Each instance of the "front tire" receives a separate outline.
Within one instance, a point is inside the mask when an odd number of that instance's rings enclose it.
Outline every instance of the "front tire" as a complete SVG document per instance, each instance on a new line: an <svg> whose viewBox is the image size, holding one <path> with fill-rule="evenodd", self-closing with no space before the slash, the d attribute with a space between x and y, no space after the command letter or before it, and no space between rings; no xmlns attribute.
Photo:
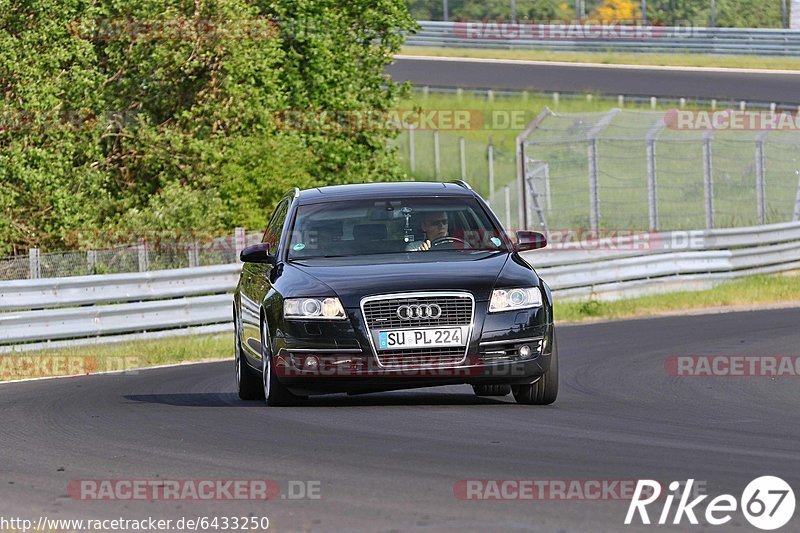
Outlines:
<svg viewBox="0 0 800 533"><path fill-rule="evenodd" d="M263 390L257 375L249 366L246 362L243 353L241 345L241 323L237 313L234 310L235 344L235 361L237 385L239 398L242 400L256 400L263 399Z"/></svg>
<svg viewBox="0 0 800 533"><path fill-rule="evenodd" d="M262 364L261 397L265 399L268 406L276 407L287 406L292 406L300 404L305 398L292 393L283 385L278 381L272 361L271 352L268 341L266 324L262 322Z"/></svg>
<svg viewBox="0 0 800 533"><path fill-rule="evenodd" d="M558 349L557 340L554 331L553 336L553 347L551 357L550 367L534 384L512 386L512 391L516 402L520 404L535 405L548 405L554 403L557 397L559 385L558 368Z"/></svg>

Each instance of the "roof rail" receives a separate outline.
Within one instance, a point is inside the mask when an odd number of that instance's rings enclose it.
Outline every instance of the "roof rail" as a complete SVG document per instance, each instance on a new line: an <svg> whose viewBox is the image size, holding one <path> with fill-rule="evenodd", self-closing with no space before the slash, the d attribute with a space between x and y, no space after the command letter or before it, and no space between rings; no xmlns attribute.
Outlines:
<svg viewBox="0 0 800 533"><path fill-rule="evenodd" d="M468 190L473 191L473 189L466 181L462 180L453 180L451 183L455 184L459 186Z"/></svg>
<svg viewBox="0 0 800 533"><path fill-rule="evenodd" d="M294 187L290 189L284 194L284 197L289 196L295 198L299 197L300 193L300 191L298 187Z"/></svg>

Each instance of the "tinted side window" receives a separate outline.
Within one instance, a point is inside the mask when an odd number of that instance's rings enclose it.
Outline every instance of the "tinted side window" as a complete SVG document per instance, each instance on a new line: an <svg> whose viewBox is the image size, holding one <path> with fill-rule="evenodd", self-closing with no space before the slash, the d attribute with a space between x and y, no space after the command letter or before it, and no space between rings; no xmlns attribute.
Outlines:
<svg viewBox="0 0 800 533"><path fill-rule="evenodd" d="M264 243L270 243L270 247L271 253L275 253L278 247L282 231L288 210L288 202L284 201L278 205L269 222L262 241Z"/></svg>

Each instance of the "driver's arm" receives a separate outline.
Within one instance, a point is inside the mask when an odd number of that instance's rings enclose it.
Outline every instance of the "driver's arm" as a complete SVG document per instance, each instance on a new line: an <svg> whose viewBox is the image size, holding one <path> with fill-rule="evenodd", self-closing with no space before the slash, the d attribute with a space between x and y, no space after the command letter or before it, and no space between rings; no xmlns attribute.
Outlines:
<svg viewBox="0 0 800 533"><path fill-rule="evenodd" d="M419 246L412 248L411 248L407 251L426 251L430 249L431 245L431 244L430 240L424 240Z"/></svg>

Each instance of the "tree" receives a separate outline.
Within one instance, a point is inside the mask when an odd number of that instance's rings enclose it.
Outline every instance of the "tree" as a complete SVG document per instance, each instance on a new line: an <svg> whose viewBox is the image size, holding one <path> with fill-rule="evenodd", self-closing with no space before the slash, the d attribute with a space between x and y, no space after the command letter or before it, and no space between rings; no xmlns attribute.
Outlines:
<svg viewBox="0 0 800 533"><path fill-rule="evenodd" d="M403 90L384 77L384 67L402 44L402 32L415 28L402 0L352 0L344 4L327 0L264 0L255 4L247 0L141 0L133 3L119 0L0 0L0 226L0 256L34 246L53 248L86 243L74 238L76 231L115 228L132 232L139 228L212 230L240 224L262 226L274 201L289 187L367 180L397 179L402 176L393 154L386 149L391 130L326 132L284 128L276 118L284 110L377 110L390 108Z"/></svg>

